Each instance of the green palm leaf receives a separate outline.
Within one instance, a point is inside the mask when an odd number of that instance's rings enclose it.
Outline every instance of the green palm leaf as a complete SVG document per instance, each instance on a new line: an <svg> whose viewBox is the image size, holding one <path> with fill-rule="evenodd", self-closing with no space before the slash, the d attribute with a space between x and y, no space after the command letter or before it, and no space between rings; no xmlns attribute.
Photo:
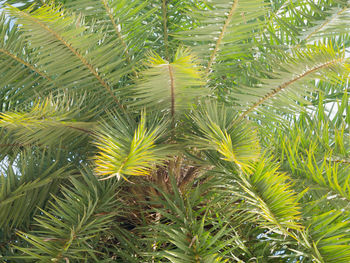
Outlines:
<svg viewBox="0 0 350 263"><path fill-rule="evenodd" d="M0 18L0 61L1 65L0 69L1 95L1 111L5 111L18 108L20 102L23 103L36 96L35 91L39 86L46 87L52 79L48 76L44 70L37 66L37 60L33 57L28 56L29 50L26 46L24 37L20 32L17 26L11 26L11 21L10 23L3 13ZM19 90L27 95L25 99L19 94Z"/></svg>
<svg viewBox="0 0 350 263"><path fill-rule="evenodd" d="M283 174L278 171L279 167L273 163L271 159L263 159L253 165L249 174L240 172L236 174L227 175L233 181L230 182L232 191L231 193L240 197L246 202L248 211L261 217L256 219L263 226L272 231L285 235L293 235L289 233L289 229L294 229L298 230L302 228L299 222L301 213L296 194L293 190L287 175ZM236 188L235 183L239 185L238 189Z"/></svg>
<svg viewBox="0 0 350 263"><path fill-rule="evenodd" d="M96 135L96 140L95 144L99 151L95 157L96 173L102 176L106 179L113 177L122 178L132 175L132 176L149 175L152 169L158 164L163 163L167 153L164 148L160 143L163 139L165 125L160 125L154 122L146 120L146 114L142 113L139 124L121 118L121 116L110 116L111 124L106 123L102 123L101 127Z"/></svg>
<svg viewBox="0 0 350 263"><path fill-rule="evenodd" d="M222 68L227 69L230 63L224 62L233 59L238 59L244 57L244 49L251 48L252 43L249 41L262 24L258 21L266 14L266 6L263 2L258 0L240 1L239 0L233 1L216 0L208 2L208 7L203 10L195 10L193 16L197 17L203 25L188 31L178 33L179 39L188 41L195 46L194 51L198 53L207 63L207 72L211 72L216 59L218 63L218 68ZM223 67L224 64L227 68Z"/></svg>
<svg viewBox="0 0 350 263"><path fill-rule="evenodd" d="M67 166L60 167L62 160L58 153L56 156L56 163L52 162L51 158L51 154L48 150L41 156L37 156L33 153L27 151L19 155L18 160L7 160L7 167L3 167L0 177L0 226L2 230L2 237L6 239L13 228L22 229L28 227L33 216L38 213L38 209L45 207L48 199L50 199L50 195L57 192L59 188L59 184L72 176L74 172L71 167Z"/></svg>
<svg viewBox="0 0 350 263"><path fill-rule="evenodd" d="M73 187L65 187L61 189L64 198L54 197L55 203L50 203L50 209L47 211L41 210L42 213L35 218L38 227L33 233L24 233L18 230L18 235L34 247L32 248L23 248L15 247L17 249L17 255L12 258L32 259L40 262L69 259L78 260L83 260L88 258L97 262L98 258L91 250L91 245L96 248L97 243L91 241L93 240L97 241L99 236L107 233L113 221L115 214L113 209L118 207L118 202L115 198L119 183L107 184L100 182L91 174L85 173L83 182L76 179L71 179ZM41 251L45 251L44 255Z"/></svg>
<svg viewBox="0 0 350 263"><path fill-rule="evenodd" d="M78 103L73 106L74 101L69 99L57 100L55 101L51 98L47 98L45 101L36 103L28 112L12 112L2 113L0 117L0 127L12 134L17 143L24 145L38 144L41 145L56 145L63 142L67 145L72 144L77 144L93 133L91 129L94 127L94 123L90 122L82 122L76 121L77 116L79 118L80 113L73 109L79 107ZM85 121L89 116L86 116Z"/></svg>
<svg viewBox="0 0 350 263"><path fill-rule="evenodd" d="M38 59L38 65L53 79L53 83L58 86L67 89L81 89L82 92L104 94L113 99L115 103L120 104L119 100L116 96L113 86L117 83L122 75L125 74L125 70L118 69L118 67L123 61L120 53L110 47L115 44L107 41L103 42L103 32L99 32L93 27L89 29L81 22L81 18L63 12L59 6L49 5L45 5L35 10L31 8L21 11L14 7L9 7L8 12L16 18L16 23L20 24L23 30L23 34L30 42L30 47L36 51L30 53ZM60 65L63 64L70 65L62 72ZM50 53L52 49L58 49L54 54ZM25 30L31 27L31 30Z"/></svg>
<svg viewBox="0 0 350 263"><path fill-rule="evenodd" d="M202 79L203 75L194 55L191 54L188 49L179 48L174 58L174 61L170 63L155 54L150 56L149 61L146 65L150 68L140 73L140 78L137 82L137 86L133 95L140 100L135 103L136 105L149 106L146 108L152 110L156 104L159 110L167 110L172 117L179 114L184 110L190 108L192 103L194 103L196 98L203 96L208 92L202 86L204 83Z"/></svg>
<svg viewBox="0 0 350 263"><path fill-rule="evenodd" d="M191 128L192 136L188 138L191 142L190 145L204 151L215 151L219 153L219 156L217 156L216 161L221 159L227 162L231 162L244 169L249 169L250 163L257 160L260 154L260 148L256 131L252 125L245 121L237 121L236 112L229 108L212 103L205 102L206 106L203 106L197 109L190 117L193 124Z"/></svg>
<svg viewBox="0 0 350 263"><path fill-rule="evenodd" d="M289 108L294 107L298 107L298 104L304 104L308 102L300 96L307 96L309 92L313 91L315 88L311 80L320 79L337 83L342 77L348 75L348 66L344 51L335 51L332 46L327 46L319 45L319 46L311 47L307 50L301 51L296 51L294 56L284 59L285 61L268 74L272 78L266 79L262 79L260 84L252 88L246 87L246 92L243 94L235 93L235 98L244 110L239 119L241 119L256 111L260 111L259 106L266 105L269 109L276 108L283 111L283 105L290 105ZM253 99L254 96L260 97L257 100ZM264 113L263 108L260 112Z"/></svg>

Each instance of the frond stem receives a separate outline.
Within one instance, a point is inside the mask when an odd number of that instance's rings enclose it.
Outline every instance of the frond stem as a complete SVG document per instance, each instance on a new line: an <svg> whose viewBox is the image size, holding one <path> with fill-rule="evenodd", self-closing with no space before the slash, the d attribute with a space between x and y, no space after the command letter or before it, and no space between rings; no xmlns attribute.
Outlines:
<svg viewBox="0 0 350 263"><path fill-rule="evenodd" d="M111 11L111 10L108 5L106 0L102 0L104 6L111 21L113 25L115 31L120 41L124 48L128 61L130 61L130 59L128 49L126 44L124 40L118 27L115 22L115 20Z"/></svg>
<svg viewBox="0 0 350 263"><path fill-rule="evenodd" d="M107 0L102 0L103 4L110 19L114 29L117 35L120 42L124 48L125 55L128 62L130 64L132 63L131 59L126 42L124 40L120 30L115 22L115 20L110 8L108 5ZM133 68L133 72L136 77L137 77L137 74L135 70Z"/></svg>
<svg viewBox="0 0 350 263"><path fill-rule="evenodd" d="M349 164L350 164L350 158L333 157L332 157L330 158L325 159L330 162L340 163Z"/></svg>
<svg viewBox="0 0 350 263"><path fill-rule="evenodd" d="M210 57L207 68L207 73L208 75L211 71L212 66L216 57L218 51L223 38L226 32L227 28L231 21L234 13L236 10L237 9L239 0L235 0L232 5L231 9L228 15L224 25L217 41L214 49Z"/></svg>
<svg viewBox="0 0 350 263"><path fill-rule="evenodd" d="M4 49L0 49L0 52L10 57L20 63L24 65L41 76L41 77L45 78L50 81L52 81L52 79L44 73L40 71L35 67L29 63L23 60L14 54Z"/></svg>
<svg viewBox="0 0 350 263"><path fill-rule="evenodd" d="M163 23L164 39L165 51L166 59L169 60L169 43L168 36L167 19L167 0L163 0L162 3L162 9Z"/></svg>
<svg viewBox="0 0 350 263"><path fill-rule="evenodd" d="M171 114L173 122L173 126L174 125L175 107L175 86L173 70L171 65L169 63L168 67L170 80L170 84L171 100Z"/></svg>
<svg viewBox="0 0 350 263"><path fill-rule="evenodd" d="M64 125L68 128L69 128L77 130L82 132L85 133L93 135L95 134L94 132L83 128L71 126L72 125Z"/></svg>
<svg viewBox="0 0 350 263"><path fill-rule="evenodd" d="M298 75L292 79L286 82L285 82L277 87L260 99L240 115L237 121L241 121L243 119L256 108L262 104L267 100L268 100L273 97L280 92L285 89L292 84L301 79L321 69L326 68L343 60L343 58L339 58L341 59L335 59L322 64L318 66L312 68L308 70L303 73Z"/></svg>
<svg viewBox="0 0 350 263"><path fill-rule="evenodd" d="M13 144L0 144L0 148L3 147L11 147L9 146L14 147L23 147L32 145L30 144L25 144L15 143Z"/></svg>

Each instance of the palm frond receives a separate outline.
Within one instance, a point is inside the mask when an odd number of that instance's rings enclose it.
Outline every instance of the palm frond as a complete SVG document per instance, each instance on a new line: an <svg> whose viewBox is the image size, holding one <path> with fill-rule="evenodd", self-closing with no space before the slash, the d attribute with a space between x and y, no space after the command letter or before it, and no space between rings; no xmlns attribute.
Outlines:
<svg viewBox="0 0 350 263"><path fill-rule="evenodd" d="M328 19L318 22L318 24L308 30L301 36L301 40L310 43L320 40L328 38L332 38L335 36L340 37L343 35L347 35L349 31L350 9L347 5L346 7L335 7L328 11Z"/></svg>
<svg viewBox="0 0 350 263"><path fill-rule="evenodd" d="M185 109L189 109L196 99L208 93L202 86L204 84L200 67L197 63L197 58L187 49L179 48L172 63L166 61L156 54L151 55L147 64L146 64L149 68L140 73L140 78L137 82L137 86L133 95L138 99L135 103L137 105L147 106L148 111L153 109L155 104L161 111L165 110L170 113L172 117L179 114Z"/></svg>
<svg viewBox="0 0 350 263"><path fill-rule="evenodd" d="M217 161L221 159L228 162L232 162L242 168L247 169L249 168L251 162L256 161L260 154L260 148L257 133L253 126L246 121L237 121L235 111L231 109L215 103L205 102L206 105L197 108L190 117L193 124L191 128L191 132L193 135L189 138L190 142L190 145L204 151L216 151L220 154L217 159Z"/></svg>
<svg viewBox="0 0 350 263"><path fill-rule="evenodd" d="M262 226L267 228L271 231L284 235L290 235L289 229L293 229L300 230L302 227L298 221L301 219L300 207L297 201L297 196L289 182L290 178L285 174L278 172L279 167L269 158L267 159L261 159L253 165L249 174L240 172L237 174L232 173L229 175L225 174L233 181L228 183L227 188L232 189L231 193L240 197L247 203L247 211L262 217L256 219ZM236 182L241 187L239 191L235 186ZM233 183L232 187L229 186Z"/></svg>
<svg viewBox="0 0 350 263"><path fill-rule="evenodd" d="M315 215L305 223L308 227L301 235L299 244L303 244L303 248L296 250L302 257L318 262L337 262L344 263L349 261L350 257L350 237L347 230L350 223L349 218L349 214L339 211L330 210L330 211L317 215Z"/></svg>
<svg viewBox="0 0 350 263"><path fill-rule="evenodd" d="M182 32L177 34L179 39L183 40L187 43L191 43L191 46L195 46L194 50L201 58L207 62L207 73L211 72L216 59L219 67L226 66L226 71L229 64L224 61L232 58L237 59L244 57L243 50L251 48L250 40L254 34L261 26L258 18L263 18L266 12L266 5L263 1L257 0L241 1L237 0L233 1L216 0L207 2L208 7L203 10L196 10L193 14L200 22L202 25L191 30Z"/></svg>
<svg viewBox="0 0 350 263"><path fill-rule="evenodd" d="M295 246L291 249L293 253L316 262L330 262L334 261L347 262L349 255L349 238L346 233L349 223L349 216L346 210L349 204L349 164L342 162L337 162L336 160L346 159L349 153L347 149L349 135L344 118L333 119L324 107L322 95L319 99L319 106L312 111L304 112L299 117L294 117L287 134L281 126L273 136L276 144L275 148L279 153L281 169L288 172L296 183L293 187L297 191L303 193L299 201L302 208L302 224L306 229L296 234L297 244L294 239ZM343 114L344 108L339 106L338 111ZM339 158L333 158L334 154Z"/></svg>
<svg viewBox="0 0 350 263"><path fill-rule="evenodd" d="M109 41L113 41L114 43L123 47L124 56L129 66L136 67L135 62L143 58L145 44L152 33L149 26L155 18L153 18L156 8L152 7L150 1L139 0L135 1L130 1L100 0L98 1L74 0L72 1L61 1L64 7L76 13L80 13L84 15L85 19L96 20L97 26L105 28L105 32L108 32Z"/></svg>
<svg viewBox="0 0 350 263"><path fill-rule="evenodd" d="M337 194L350 201L350 188L348 183L349 179L349 172L350 168L349 164L340 162L333 162L332 152L323 153L321 161L315 153L315 145L310 145L309 149L303 153L308 157L305 157L296 150L300 147L300 141L294 141L292 146L288 141L284 146L287 151L283 154L288 160L290 169L292 170L294 175L300 178L311 180L316 184Z"/></svg>
<svg viewBox="0 0 350 263"><path fill-rule="evenodd" d="M38 67L35 58L30 58L28 54L30 52L25 44L25 40L18 28L18 26L11 26L12 21L6 18L3 12L0 16L0 59L1 67L0 65L1 99L1 111L4 111L14 109L19 106L19 103L24 103L36 96L36 89L40 86L45 86L52 80L43 70ZM26 94L26 98L22 98L21 93Z"/></svg>
<svg viewBox="0 0 350 263"><path fill-rule="evenodd" d="M253 88L247 88L244 94L235 93L236 101L245 109L241 115L240 119L244 118L250 114L260 110L259 107L262 105L268 106L269 109L277 108L283 111L283 105L289 105L289 110L292 106L296 107L300 104L304 104L308 102L302 96L308 95L307 91L311 92L315 88L311 81L317 79L321 79L332 82L338 82L341 76L348 76L348 66L344 51L334 50L332 46L324 46L320 45L304 51L296 51L293 57L288 58L270 73L271 78L261 80L262 83ZM256 95L259 99L252 99Z"/></svg>
<svg viewBox="0 0 350 263"><path fill-rule="evenodd" d="M83 118L76 109L79 108L79 102L65 98L65 100L53 100L53 98L48 98L44 101L38 102L27 112L13 112L1 113L0 120L0 127L11 133L15 139L16 143L24 144L51 145L56 145L63 142L68 146L70 144L77 144L93 133L92 130L94 123L90 122L77 121L77 118Z"/></svg>
<svg viewBox="0 0 350 263"><path fill-rule="evenodd" d="M109 183L100 182L92 173L83 172L83 181L71 178L72 187L62 187L62 197L54 197L55 202L51 202L49 210L41 210L42 213L35 218L37 226L34 231L27 233L18 231L18 235L28 242L29 247L22 247L14 246L18 253L12 258L19 258L35 260L42 262L56 260L58 261L67 259L78 260L86 260L88 258L97 262L99 257L103 257L103 253L98 252L98 244L103 235L106 235L113 221L113 217L116 215L115 210L120 205L115 197L119 182Z"/></svg>
<svg viewBox="0 0 350 263"><path fill-rule="evenodd" d="M21 11L14 7L8 7L8 13L15 17L23 32L23 35L27 40L31 47L34 51L30 53L37 59L38 66L44 70L53 79L53 83L58 86L67 89L76 89L80 88L83 92L91 93L104 94L113 99L115 103L120 104L121 103L116 96L113 85L117 84L121 76L126 73L125 70L121 70L117 67L123 62L121 52L111 47L116 44L107 41L103 41L103 32L98 32L94 26L90 27L85 26L80 18L67 12L62 11L62 7L51 5L45 5L35 10L31 8ZM61 64L70 65L62 72ZM53 54L51 50L57 50Z"/></svg>
<svg viewBox="0 0 350 263"><path fill-rule="evenodd" d="M0 178L0 227L2 230L2 237L6 239L9 235L9 231L15 228L20 229L26 229L32 222L32 217L37 214L39 208L44 208L50 196L58 191L60 183L73 175L74 171L71 166L60 166L62 162L62 156L56 153L56 161L51 160L51 154L48 150L40 155L27 151L22 153L14 160L7 160L7 164L3 165Z"/></svg>
<svg viewBox="0 0 350 263"><path fill-rule="evenodd" d="M293 123L288 129L288 133L284 133L284 129L279 130L273 135L275 142L274 148L279 152L280 159L282 164L283 170L290 172L296 180L300 180L298 186L305 187L309 186L317 192L320 197L324 196L339 195L345 200L349 201L349 189L348 185L349 175L349 165L346 161L350 153L348 149L349 141L349 132L343 119L338 125L338 121L331 121L321 103L318 112L313 113L313 116L309 116L310 113L304 113L300 115L298 119L294 118ZM338 109L342 115L344 110L340 106ZM341 206L343 202L336 202ZM329 201L330 205L332 205L332 201Z"/></svg>
<svg viewBox="0 0 350 263"><path fill-rule="evenodd" d="M341 10L346 9L348 4L346 0L334 1L321 0L317 3L306 1L299 1L295 2L287 1L274 1L271 5L271 10L269 13L265 29L264 30L263 37L258 39L265 41L267 45L265 47L271 50L274 48L281 50L289 49L292 46L300 46L303 39L309 38L314 34L327 25L331 23L334 18L334 14L338 13Z"/></svg>
<svg viewBox="0 0 350 263"><path fill-rule="evenodd" d="M160 259L165 258L173 262L179 263L204 261L205 262L227 262L229 253L238 245L239 239L234 230L236 226L230 225L229 220L233 218L238 218L241 216L238 209L232 209L228 214L224 207L219 211L215 209L216 214L211 212L211 206L220 202L220 197L215 198L212 192L208 191L206 195L201 196L202 188L207 189L208 185L199 186L188 194L186 197L182 196L176 184L174 178L172 178L172 190L173 194L168 194L157 188L161 193L161 197L152 204L162 207L155 210L160 218L157 223L152 226L152 232L147 231L148 239L155 241L155 252L149 254ZM201 203L207 199L207 206L202 208ZM169 220L173 224L167 224Z"/></svg>
<svg viewBox="0 0 350 263"><path fill-rule="evenodd" d="M101 123L101 128L97 131L95 144L99 151L95 157L96 171L97 174L104 177L103 179L114 177L126 179L127 176L148 175L152 167L162 163L167 153L164 148L160 143L164 134L165 123L160 125L151 121L146 121L146 114L142 113L139 124L127 119L123 119L120 115L110 116L111 124L105 123Z"/></svg>

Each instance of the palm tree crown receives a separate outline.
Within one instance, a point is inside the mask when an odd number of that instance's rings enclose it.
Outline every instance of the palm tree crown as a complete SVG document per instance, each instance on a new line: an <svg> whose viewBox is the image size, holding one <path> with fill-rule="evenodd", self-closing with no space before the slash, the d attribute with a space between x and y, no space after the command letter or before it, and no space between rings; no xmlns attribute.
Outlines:
<svg viewBox="0 0 350 263"><path fill-rule="evenodd" d="M350 7L346 0L293 1L233 0L91 0L21 1L7 0L0 18L0 133L0 156L1 166L0 187L0 261L9 262L246 262L350 262L350 168L350 116L349 87Z"/></svg>

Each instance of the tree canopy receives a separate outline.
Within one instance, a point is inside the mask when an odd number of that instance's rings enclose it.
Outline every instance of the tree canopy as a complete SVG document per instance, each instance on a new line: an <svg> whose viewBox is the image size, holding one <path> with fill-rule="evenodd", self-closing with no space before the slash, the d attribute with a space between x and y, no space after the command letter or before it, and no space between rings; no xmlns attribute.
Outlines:
<svg viewBox="0 0 350 263"><path fill-rule="evenodd" d="M24 1L6 0L0 18L0 226L0 262L150 262L197 263L225 262L350 263L350 109L349 90L350 4L344 0L291 1L259 0L46 0Z"/></svg>

